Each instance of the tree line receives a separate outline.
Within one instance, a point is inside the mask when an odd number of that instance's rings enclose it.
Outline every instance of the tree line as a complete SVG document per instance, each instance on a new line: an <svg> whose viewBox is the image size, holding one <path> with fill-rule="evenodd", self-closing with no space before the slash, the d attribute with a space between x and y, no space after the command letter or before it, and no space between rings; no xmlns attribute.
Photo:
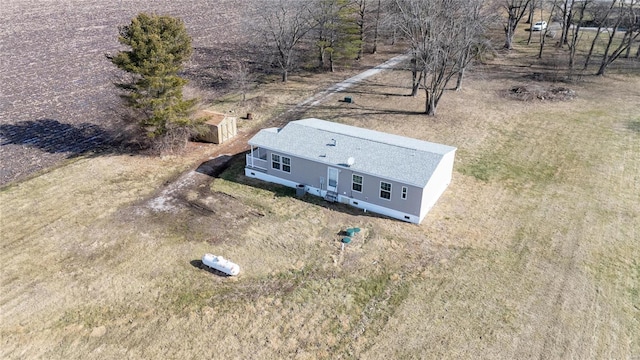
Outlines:
<svg viewBox="0 0 640 360"><path fill-rule="evenodd" d="M596 26L597 30L585 59L583 70L593 61L597 39L607 36L608 40L600 57L600 65L597 74L602 75L610 64L621 56L628 56L640 33L640 16L637 9L637 0L395 0L264 0L261 15L251 21L257 40L268 55L269 63L279 70L283 82L305 61L320 71L335 71L336 67L348 64L376 51L381 40L392 44L401 39L408 49L412 79L411 95L416 96L421 89L425 94L425 114L435 116L440 99L447 90L460 90L468 66L494 50L488 35L489 30L502 23L505 36L504 50L510 50L519 24L524 20L529 24L544 16L548 23L559 22L561 27L557 47L567 48L569 74L575 72L577 44L586 25ZM167 146L184 143L188 137L202 130L202 120L190 117L195 101L183 99L182 88L187 82L179 75L192 52L191 39L182 21L168 16L140 14L128 25L119 27L119 41L129 49L106 57L127 75L117 86L126 105L135 110L138 123L148 138ZM243 95L249 85L251 68L245 63L239 62L235 79L241 83ZM554 30L548 27L541 31L539 57L542 57L546 39ZM640 45L635 56L640 56Z"/></svg>
<svg viewBox="0 0 640 360"><path fill-rule="evenodd" d="M569 77L573 77L577 71L585 72L593 62L596 49L601 46L603 51L596 56L599 60L598 69L595 75L604 75L609 66L620 57L630 58L635 45L635 58L640 58L640 0L505 0L504 7L508 15L504 29L506 37L504 48L511 50L515 28L522 19L527 15L527 23L534 24L534 19L548 23L559 23L559 29L553 29L549 26L541 30L538 58L542 58L547 38L557 39L554 46L567 49L568 60L567 65ZM581 67L577 63L577 54L578 44L586 32L592 32L593 36ZM531 43L532 31L530 31L527 45Z"/></svg>

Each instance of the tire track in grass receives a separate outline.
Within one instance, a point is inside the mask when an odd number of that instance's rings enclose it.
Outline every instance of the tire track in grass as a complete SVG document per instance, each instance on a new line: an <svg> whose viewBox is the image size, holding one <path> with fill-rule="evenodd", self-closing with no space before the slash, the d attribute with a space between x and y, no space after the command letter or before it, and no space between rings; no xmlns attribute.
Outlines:
<svg viewBox="0 0 640 360"><path fill-rule="evenodd" d="M609 124L596 118L588 118L580 114L574 116L580 120L576 125L571 118L559 124L567 128L548 129L532 137L541 138L557 132L560 137L552 142L557 146L546 149L560 154L561 163L560 172L571 172L569 177L561 177L557 183L548 188L547 195L532 216L546 222L546 233L539 234L538 239L551 238L550 249L537 248L533 255L546 263L543 273L547 279L542 278L539 301L528 304L528 309L540 317L531 321L538 324L529 341L525 338L516 353L534 355L540 359L555 358L573 358L600 357L616 358L629 351L624 337L630 336L621 329L614 315L619 304L610 304L601 296L598 284L587 270L588 263L594 251L602 251L602 237L624 240L626 236L606 235L609 217L606 213L617 208L616 202L626 202L624 192L620 194L620 182L628 181L623 174L612 174L611 170L616 167L618 151L604 152L600 151L617 145L621 139L610 136L606 128ZM559 144L571 144L572 150L578 154L577 160L565 149ZM553 158L554 154L546 154L545 158ZM628 228L628 224L620 224L621 228ZM615 211L614 218L619 217L619 212ZM628 159L623 155L623 162Z"/></svg>

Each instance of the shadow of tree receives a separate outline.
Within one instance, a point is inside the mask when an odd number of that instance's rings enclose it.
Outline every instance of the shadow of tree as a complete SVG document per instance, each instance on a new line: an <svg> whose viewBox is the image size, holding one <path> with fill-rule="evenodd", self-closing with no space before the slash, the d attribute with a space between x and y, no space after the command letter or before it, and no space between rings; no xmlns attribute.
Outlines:
<svg viewBox="0 0 640 360"><path fill-rule="evenodd" d="M62 123L54 119L38 119L40 120L22 122L15 124L0 124L0 146L13 144L36 148L49 153L69 153L69 156L74 156L100 147L108 144L112 141L112 137L110 133L97 125L88 123L82 123L77 125Z"/></svg>

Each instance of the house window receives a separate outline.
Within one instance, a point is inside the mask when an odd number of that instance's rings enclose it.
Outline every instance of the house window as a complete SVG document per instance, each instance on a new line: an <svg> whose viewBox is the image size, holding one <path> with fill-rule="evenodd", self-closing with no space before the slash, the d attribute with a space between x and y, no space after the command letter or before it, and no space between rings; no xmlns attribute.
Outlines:
<svg viewBox="0 0 640 360"><path fill-rule="evenodd" d="M288 157L281 156L276 154L272 154L272 168L275 169L290 173L291 171L291 159Z"/></svg>
<svg viewBox="0 0 640 360"><path fill-rule="evenodd" d="M382 182L381 180L380 187L380 198L387 199L389 200L391 197L391 183Z"/></svg>
<svg viewBox="0 0 640 360"><path fill-rule="evenodd" d="M401 198L406 200L407 198L407 187L404 187L403 185L402 190Z"/></svg>
<svg viewBox="0 0 640 360"><path fill-rule="evenodd" d="M287 157L282 157L282 171L290 173L291 171L291 159Z"/></svg>
<svg viewBox="0 0 640 360"><path fill-rule="evenodd" d="M355 175L352 176L352 190L358 192L362 192L362 188L363 180L362 176L353 174Z"/></svg>

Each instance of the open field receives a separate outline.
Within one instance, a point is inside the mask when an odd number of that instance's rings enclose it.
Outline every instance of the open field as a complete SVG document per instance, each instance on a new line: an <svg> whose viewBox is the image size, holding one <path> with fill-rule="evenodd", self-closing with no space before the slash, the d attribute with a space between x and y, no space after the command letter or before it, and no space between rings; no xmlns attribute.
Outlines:
<svg viewBox="0 0 640 360"><path fill-rule="evenodd" d="M328 96L318 107L288 109L349 73L293 75L289 84L265 83L241 105L233 95L215 101L214 108L239 114L255 110L256 120L239 122L245 135L254 128L300 117L316 117L456 146L458 150L452 184L419 227L311 197L294 198L294 190L250 180L242 175L243 155L233 158L228 169L215 178L194 171L202 161L243 146L243 137L226 147L193 143L185 154L160 158L108 152L80 155L87 147L67 148L79 137L88 148L111 136L107 122L114 117L115 95L108 90L113 74L102 54L117 48L115 28L149 6L148 2L102 4L94 1L52 1L35 4L14 0L2 5L0 35L22 41L2 44L1 76L0 123L45 133L49 125L64 141L44 136L35 148L19 142L1 146L2 183L40 169L48 170L0 189L0 359L232 358L237 359L431 358L562 359L640 359L640 155L640 77L637 62L627 62L606 78L584 77L580 83L551 83L537 80L556 70L560 54L535 60L536 47L524 48L521 33L515 50L474 68L462 90L445 94L435 119L423 116L424 94L409 98L410 74L399 70L384 72L343 93ZM240 22L226 21L235 15L231 1L212 1L216 6L193 8L188 1L157 3L165 12L183 17L194 38L196 56L190 67L193 82L216 72L207 67L228 46L215 29L241 36ZM578 94L572 101L518 101L506 95L513 86L546 89L555 86L569 87ZM238 278L223 277L199 268L199 259L206 252L220 254L240 264L242 271ZM363 229L342 252L338 232L354 225ZM63 60L72 42L93 50L68 63ZM5 19L26 19L20 27L8 28ZM214 91L208 80L191 90ZM338 102L346 95L354 96L354 104ZM66 89L56 88L70 79Z"/></svg>
<svg viewBox="0 0 640 360"><path fill-rule="evenodd" d="M81 1L58 0L37 2L20 0L4 0L0 12L0 51L2 55L0 62L0 134L2 134L0 184L23 178L36 171L42 170L68 157L103 146L120 135L117 126L121 112L118 108L118 97L113 85L118 73L117 69L105 58L105 54L118 51L118 26L130 23L131 18L143 11L178 16L183 19L193 40L194 56L187 68L186 74L199 95L210 99L222 86L215 86L220 66L225 66L230 58L248 56L238 48L247 32L243 20L254 15L258 1L243 1L242 9L230 0L200 1L196 7L191 1L174 1L168 2L138 1L134 2L85 0Z"/></svg>
<svg viewBox="0 0 640 360"><path fill-rule="evenodd" d="M310 197L295 199L293 190L244 179L241 156L218 178L183 172L197 167L199 159L216 153L215 148L196 145L183 157L152 158L126 155L83 157L0 191L2 278L0 288L0 358L88 358L92 359L228 357L233 358L480 358L640 358L640 230L640 120L637 103L640 93L640 76L591 78L570 86L578 96L565 102L538 101L522 102L504 96L513 85L550 87L555 84L531 81L528 75L537 70L532 53L519 49L473 71L461 92L446 94L435 119L422 116L423 99L407 97L410 74L398 71L385 72L348 91L355 104L337 102L346 94L337 94L302 114L458 146L453 183L420 226L390 220ZM300 83L315 83L313 75L279 89L274 84L261 89L261 102L283 108L298 101L293 93L311 91ZM242 266L242 274L236 278L221 277L198 268L198 259L206 252L224 255ZM337 232L353 225L364 229L342 252Z"/></svg>
<svg viewBox="0 0 640 360"><path fill-rule="evenodd" d="M137 1L133 2L84 0L80 1L58 0L36 2L21 0L2 1L0 12L0 85L0 164L0 186L25 177L90 150L100 149L116 140L122 140L121 109L113 82L118 79L119 72L105 57L106 53L114 53L120 49L117 39L119 26L128 24L139 12L152 12L175 16L184 20L187 30L193 39L194 53L183 74L191 82L185 94L198 97L207 102L228 91L232 85L229 73L240 61L255 67L267 67L264 47L254 47L249 40L253 37L252 23L264 2L257 0L239 2L228 0L188 1L159 2L155 1Z"/></svg>

